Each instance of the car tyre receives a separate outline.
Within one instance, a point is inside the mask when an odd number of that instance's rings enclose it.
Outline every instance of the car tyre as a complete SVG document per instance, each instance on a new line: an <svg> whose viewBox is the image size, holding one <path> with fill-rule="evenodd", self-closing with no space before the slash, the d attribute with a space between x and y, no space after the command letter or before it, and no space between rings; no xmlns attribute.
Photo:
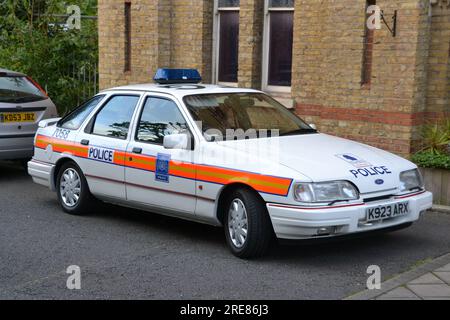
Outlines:
<svg viewBox="0 0 450 320"><path fill-rule="evenodd" d="M273 229L267 209L263 201L251 190L243 188L239 188L232 192L227 199L225 208L224 221L224 227L227 244L232 253L236 256L244 259L257 258L266 254L273 238Z"/></svg>
<svg viewBox="0 0 450 320"><path fill-rule="evenodd" d="M96 202L90 191L85 177L78 165L73 162L69 162L61 166L58 172L56 184L57 194L60 205L65 212L74 215L84 215L90 213L95 206Z"/></svg>

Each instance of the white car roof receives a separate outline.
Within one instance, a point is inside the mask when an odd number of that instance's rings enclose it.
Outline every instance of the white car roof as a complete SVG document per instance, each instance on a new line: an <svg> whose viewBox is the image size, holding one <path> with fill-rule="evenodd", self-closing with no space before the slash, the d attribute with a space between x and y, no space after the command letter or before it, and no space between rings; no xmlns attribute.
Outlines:
<svg viewBox="0 0 450 320"><path fill-rule="evenodd" d="M107 89L100 92L123 91L136 91L151 92L164 93L169 94L181 98L188 95L201 94L224 93L261 93L261 91L250 89L238 88L218 85L204 84L157 84L150 83L146 84L137 84L118 87Z"/></svg>

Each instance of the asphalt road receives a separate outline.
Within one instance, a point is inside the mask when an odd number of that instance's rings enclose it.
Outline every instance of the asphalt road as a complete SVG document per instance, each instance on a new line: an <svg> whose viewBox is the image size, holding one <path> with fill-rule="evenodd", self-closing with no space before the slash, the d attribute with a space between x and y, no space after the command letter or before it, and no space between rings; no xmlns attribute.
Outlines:
<svg viewBox="0 0 450 320"><path fill-rule="evenodd" d="M405 271L422 261L450 252L450 215L430 213L421 221L409 229L367 238L304 246L285 246L275 245L268 257L254 261L246 261L235 258L227 250L221 229L114 206L108 206L93 215L81 217L66 215L60 209L55 195L43 187L34 184L24 171L8 164L0 164L0 299L228 299L339 299L364 289L367 277L366 268L374 264L381 266L383 280ZM66 267L77 264L81 269L81 290L67 290L66 285Z"/></svg>

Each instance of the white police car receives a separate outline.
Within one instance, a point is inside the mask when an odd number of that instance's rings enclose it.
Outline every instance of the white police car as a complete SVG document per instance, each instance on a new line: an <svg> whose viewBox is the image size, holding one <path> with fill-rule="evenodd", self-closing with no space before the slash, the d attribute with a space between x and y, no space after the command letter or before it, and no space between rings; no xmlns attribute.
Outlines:
<svg viewBox="0 0 450 320"><path fill-rule="evenodd" d="M387 152L359 143L319 133L261 91L199 84L199 74L191 70L160 70L155 78L159 84L132 85L103 91L63 118L41 121L35 140L35 155L28 167L33 180L56 191L63 210L73 214L83 214L91 211L94 199L224 227L227 242L232 252L239 257L254 257L264 254L274 234L278 239L309 239L408 226L432 205L432 194L424 190L420 174L413 163Z"/></svg>

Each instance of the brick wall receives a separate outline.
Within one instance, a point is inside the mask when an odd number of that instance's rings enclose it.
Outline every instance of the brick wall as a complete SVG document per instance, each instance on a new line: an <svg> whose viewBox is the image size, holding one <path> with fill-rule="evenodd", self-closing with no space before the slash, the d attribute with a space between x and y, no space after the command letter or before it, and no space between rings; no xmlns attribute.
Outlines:
<svg viewBox="0 0 450 320"><path fill-rule="evenodd" d="M438 113L446 111L449 112L450 94L450 0L446 5L444 0L432 7L432 11L429 54L428 61L427 92L426 111Z"/></svg>
<svg viewBox="0 0 450 320"><path fill-rule="evenodd" d="M212 23L213 3L209 0L130 0L131 6L131 53L131 72L124 72L125 45L124 32L124 0L98 0L99 28L99 60L100 88L104 88L126 84L151 82L156 69L160 67L171 67L196 68L201 72L206 82L211 82L212 46Z"/></svg>
<svg viewBox="0 0 450 320"><path fill-rule="evenodd" d="M317 124L321 131L360 141L404 155L415 151L420 141L420 130L425 122L442 117L449 111L450 89L450 0L424 0L377 0L377 4L383 9L389 24L394 10L398 10L397 37L392 37L385 25L373 32L370 85L362 85L362 69L365 44L366 0L342 0L336 1L314 0L295 0L294 27L292 97L295 101L296 112L308 121ZM206 83L212 81L213 19L213 0L131 0L132 29L131 72L124 72L124 0L99 0L100 87L104 88L129 83L150 82L158 67L187 67L199 69ZM238 85L242 87L261 88L263 17L263 0L241 0L240 13Z"/></svg>
<svg viewBox="0 0 450 320"><path fill-rule="evenodd" d="M429 16L425 23L429 26L427 41L425 45L427 48L427 54L423 59L423 64L426 68L426 74L423 79L425 80L423 83L424 97L417 106L417 111L421 120L412 127L412 151L418 150L421 146L421 131L424 125L428 123L433 123L442 119L450 117L450 0L435 0L430 8Z"/></svg>
<svg viewBox="0 0 450 320"><path fill-rule="evenodd" d="M158 10L153 1L141 0L131 0L131 71L125 73L125 27L124 23L125 19L125 1L121 0L98 0L99 56L99 60L100 88L105 88L132 83L145 82L149 82L151 78L149 77L158 65L158 47L159 39L158 32L154 32L159 29L158 18Z"/></svg>
<svg viewBox="0 0 450 320"><path fill-rule="evenodd" d="M240 7L239 49L239 60L238 83L240 87L253 88L261 88L261 73L262 67L261 63L262 59L262 43L264 8L263 1L257 0L241 0Z"/></svg>
<svg viewBox="0 0 450 320"><path fill-rule="evenodd" d="M171 4L172 8L172 18L171 22L172 28L171 38L172 42L171 53L171 67L180 68L195 68L199 70L203 77L205 82L211 82L212 50L212 29L213 21L212 17L213 7L213 2L209 0L172 0Z"/></svg>
<svg viewBox="0 0 450 320"><path fill-rule="evenodd" d="M378 0L377 4L384 10L388 23L394 10L398 10L397 36L393 38L384 25L374 32L374 40L371 79L370 86L361 86L361 76L364 48L365 0L342 0L338 2L297 0L296 3L294 41L294 67L293 92L297 107L297 113L311 122L315 122L321 130L363 142L404 155L410 154L414 149L414 141L420 126L427 117L426 100L431 88L427 85L428 59L428 50L430 43L429 2L417 0L399 1L390 1ZM439 47L438 53L442 55L443 49ZM436 81L442 84L442 78Z"/></svg>

